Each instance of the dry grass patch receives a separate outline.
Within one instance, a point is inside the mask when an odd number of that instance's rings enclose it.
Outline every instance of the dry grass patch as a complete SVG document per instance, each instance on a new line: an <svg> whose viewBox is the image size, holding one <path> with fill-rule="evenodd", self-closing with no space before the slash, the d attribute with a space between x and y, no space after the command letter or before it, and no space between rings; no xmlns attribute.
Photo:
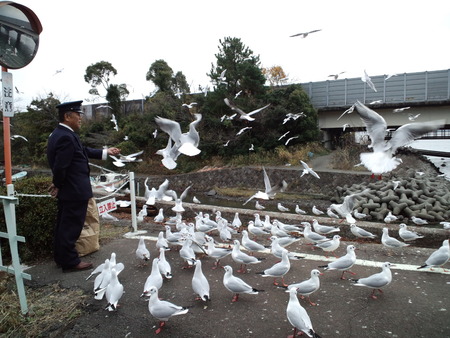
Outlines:
<svg viewBox="0 0 450 338"><path fill-rule="evenodd" d="M21 313L20 305L14 276L4 273L0 273L0 333L2 337L55 337L75 319L79 317L83 312L83 308L87 297L81 290L63 289L57 284L48 285L40 287L32 287L26 286L27 303L29 310L27 316Z"/></svg>

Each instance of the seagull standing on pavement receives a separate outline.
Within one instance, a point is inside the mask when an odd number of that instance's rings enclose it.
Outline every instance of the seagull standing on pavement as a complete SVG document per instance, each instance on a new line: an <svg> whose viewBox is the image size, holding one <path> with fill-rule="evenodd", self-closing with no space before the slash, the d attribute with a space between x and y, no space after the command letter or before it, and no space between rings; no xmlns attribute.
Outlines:
<svg viewBox="0 0 450 338"><path fill-rule="evenodd" d="M290 261L288 257L288 250L284 249L283 248L282 255L282 260L271 267L261 272L257 272L257 274L259 274L263 276L264 277L271 277L275 278L273 284L277 286L280 284L276 281L277 278L281 278L281 285L286 287L288 286L284 281L284 276L289 272L290 268Z"/></svg>
<svg viewBox="0 0 450 338"><path fill-rule="evenodd" d="M163 283L163 278L161 274L158 266L159 258L157 257L153 259L151 272L149 276L148 276L144 285L144 289L142 295L141 293L141 297L144 297L149 296L149 292L151 287L153 286L159 289L162 287Z"/></svg>
<svg viewBox="0 0 450 338"><path fill-rule="evenodd" d="M263 292L263 290L259 290L254 288L245 282L240 278L233 275L233 270L231 266L227 265L228 266L224 266L225 274L224 272L223 283L226 289L235 294L232 299L232 303L238 301L239 294L243 293L250 294L258 294L259 292Z"/></svg>
<svg viewBox="0 0 450 338"><path fill-rule="evenodd" d="M364 229L359 227L355 224L350 224L350 230L352 233L354 235L359 238L368 239L373 239L377 237L377 236L369 232Z"/></svg>
<svg viewBox="0 0 450 338"><path fill-rule="evenodd" d="M314 205L312 208L312 212L316 215L320 215L324 214L324 212L320 210Z"/></svg>
<svg viewBox="0 0 450 338"><path fill-rule="evenodd" d="M341 237L338 235L334 235L332 239L327 241L323 241L315 244L315 247L318 247L322 249L323 251L332 253L336 256L334 252L339 246Z"/></svg>
<svg viewBox="0 0 450 338"><path fill-rule="evenodd" d="M149 291L150 295L148 306L149 311L151 315L160 321L158 329L154 332L157 334L160 333L165 324L172 316L185 314L188 312L188 308L179 306L176 305L167 301L161 301L158 296L158 289L154 286L152 286Z"/></svg>
<svg viewBox="0 0 450 338"><path fill-rule="evenodd" d="M445 241L444 239L442 246L437 250L432 253L426 261L425 264L417 268L418 269L426 268L430 268L431 271L433 267L438 267L442 266L449 261L450 257L450 252L449 241L447 238ZM446 272L448 270L442 269Z"/></svg>
<svg viewBox="0 0 450 338"><path fill-rule="evenodd" d="M362 286L374 289L373 290L370 296L371 298L376 299L375 292L377 289L380 293L384 292L380 289L390 284L392 280L392 274L390 268L396 266L388 262L384 262L382 266L382 271L378 273L372 275L368 277L358 279L353 281L355 282L354 286Z"/></svg>
<svg viewBox="0 0 450 338"><path fill-rule="evenodd" d="M192 280L192 287L194 291L198 296L199 297L195 299L206 301L207 301L211 300L210 295L210 287L208 281L202 271L202 264L200 260L196 260L195 263L195 269Z"/></svg>
<svg viewBox="0 0 450 338"><path fill-rule="evenodd" d="M411 219L416 225L424 225L429 223L425 220L421 218L414 216L412 216Z"/></svg>
<svg viewBox="0 0 450 338"><path fill-rule="evenodd" d="M425 237L421 235L416 232L408 230L407 227L407 225L403 223L402 223L398 226L400 227L399 231L399 235L406 243L406 241L410 241L422 238L424 238Z"/></svg>
<svg viewBox="0 0 450 338"><path fill-rule="evenodd" d="M139 260L148 261L150 258L150 253L146 246L145 242L144 237L140 237L138 247L135 252L136 256Z"/></svg>
<svg viewBox="0 0 450 338"><path fill-rule="evenodd" d="M346 255L343 256L334 261L329 263L326 265L319 266L319 268L323 268L326 270L337 270L342 271L342 275L341 275L340 279L345 280L344 276L345 272L347 272L353 275L355 275L355 273L351 272L349 269L354 265L356 261L355 246L351 245L347 245L347 251Z"/></svg>
<svg viewBox="0 0 450 338"><path fill-rule="evenodd" d="M111 268L111 279L106 289L105 296L106 299L108 303L105 309L106 311L106 309L110 311L116 311L117 309L118 303L122 296L124 292L124 288L123 286L118 279L117 274L117 272L114 267L112 270Z"/></svg>
<svg viewBox="0 0 450 338"><path fill-rule="evenodd" d="M286 212L290 211L290 209L286 207L285 207L280 203L277 204L277 209L282 212Z"/></svg>
<svg viewBox="0 0 450 338"><path fill-rule="evenodd" d="M407 246L411 245L400 241L393 237L389 236L388 232L388 228L383 228L383 232L382 236L381 241L384 246L388 248L401 248Z"/></svg>
<svg viewBox="0 0 450 338"><path fill-rule="evenodd" d="M287 289L290 291L292 290L296 290L296 293L300 294L302 299L306 296L308 297L308 302L309 300L310 305L314 306L317 304L310 301L310 295L320 289L320 282L319 275L323 275L319 270L315 269L313 269L310 274L310 278L302 282L288 285Z"/></svg>
<svg viewBox="0 0 450 338"><path fill-rule="evenodd" d="M297 337L297 330L305 333L308 337L321 338L314 330L309 316L304 308L300 304L297 295L297 291L294 287L286 291L289 292L289 301L287 306L286 313L289 323L294 327L294 331L292 337Z"/></svg>

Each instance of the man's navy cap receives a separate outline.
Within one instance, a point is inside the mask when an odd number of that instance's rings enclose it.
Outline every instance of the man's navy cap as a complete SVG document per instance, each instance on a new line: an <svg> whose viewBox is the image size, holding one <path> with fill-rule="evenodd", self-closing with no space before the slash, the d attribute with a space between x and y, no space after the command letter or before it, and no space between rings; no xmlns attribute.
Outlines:
<svg viewBox="0 0 450 338"><path fill-rule="evenodd" d="M81 105L83 101L84 100L79 100L81 101L75 101L62 103L56 106L56 107L61 115L61 113L72 112L83 113L82 107Z"/></svg>

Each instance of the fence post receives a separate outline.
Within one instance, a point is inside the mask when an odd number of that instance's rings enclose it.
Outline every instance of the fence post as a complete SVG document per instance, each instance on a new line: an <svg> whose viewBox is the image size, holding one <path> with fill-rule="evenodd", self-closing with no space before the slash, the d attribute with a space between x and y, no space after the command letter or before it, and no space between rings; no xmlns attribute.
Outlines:
<svg viewBox="0 0 450 338"><path fill-rule="evenodd" d="M18 202L17 198L13 196L14 192L14 188L13 184L7 184L7 190L8 196L0 196L2 200L4 209L6 225L7 225L7 233L0 232L0 237L7 238L9 242L10 249L12 260L12 268L3 266L3 263L1 257L1 250L0 253L0 270L3 271L14 274L22 313L27 315L28 309L23 278L31 280L31 276L29 274L23 273L18 252L18 242L25 242L25 238L22 236L17 236L15 206Z"/></svg>

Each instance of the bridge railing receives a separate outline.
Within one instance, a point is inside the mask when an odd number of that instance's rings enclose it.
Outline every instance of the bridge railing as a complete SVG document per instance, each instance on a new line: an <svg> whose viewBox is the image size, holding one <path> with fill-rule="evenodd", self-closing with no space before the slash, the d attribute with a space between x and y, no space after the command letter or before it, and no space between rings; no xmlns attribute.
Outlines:
<svg viewBox="0 0 450 338"><path fill-rule="evenodd" d="M352 105L357 100L366 103L378 101L382 104L399 104L415 102L434 102L450 100L450 69L445 70L431 71L399 74L389 78L385 75L370 77L377 91L372 90L368 85L359 78L346 79L304 83L301 84L303 88L308 94L313 105L317 109L328 107L344 107Z"/></svg>

